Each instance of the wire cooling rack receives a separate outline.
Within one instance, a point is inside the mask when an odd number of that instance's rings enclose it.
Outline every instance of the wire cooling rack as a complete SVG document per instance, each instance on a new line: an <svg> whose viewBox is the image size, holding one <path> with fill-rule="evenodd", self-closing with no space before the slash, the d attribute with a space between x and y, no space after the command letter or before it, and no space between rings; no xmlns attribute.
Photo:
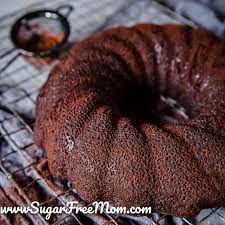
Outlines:
<svg viewBox="0 0 225 225"><path fill-rule="evenodd" d="M88 205L80 199L70 182L54 179L48 171L46 155L42 150L36 148L32 140L33 130L35 103L39 88L43 85L51 68L57 62L57 58L51 62L41 59L28 58L20 56L17 60L0 75L0 140L1 148L0 153L0 204L7 203L7 205L14 206L28 206L33 201L39 201L42 206L63 206L69 201L78 201L79 206ZM15 19L28 11L43 8L49 8L56 9L59 5L69 4L73 6L74 10L69 17L72 31L70 41L77 41L95 32L110 26L123 25L131 25L140 22L169 23L183 23L192 26L196 26L193 22L177 15L165 7L155 1L147 0L81 0L73 1L49 0L31 6L27 8L10 14L0 19L0 55L12 48L12 45L9 38L9 30ZM0 222L5 220L5 224L15 224L15 220L21 224L119 224L209 224L225 224L225 210L222 208L202 210L196 218L177 218L156 213L143 217L122 216L103 214L90 215L76 214L75 213L67 214L53 215L50 220L46 220L45 215L41 213L37 214L15 215L14 216L6 214L0 216ZM0 70L5 64L9 58L7 57L0 61Z"/></svg>

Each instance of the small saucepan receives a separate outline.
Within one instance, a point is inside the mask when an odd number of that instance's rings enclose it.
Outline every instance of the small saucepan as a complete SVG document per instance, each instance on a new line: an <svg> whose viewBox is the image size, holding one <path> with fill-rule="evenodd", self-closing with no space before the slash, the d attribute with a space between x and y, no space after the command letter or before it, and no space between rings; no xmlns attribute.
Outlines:
<svg viewBox="0 0 225 225"><path fill-rule="evenodd" d="M59 7L55 10L51 10L47 9L35 11L28 13L18 19L13 25L11 29L10 36L12 42L14 47L6 52L0 56L0 60L1 59L14 52L17 51L17 54L12 57L5 65L0 71L0 75L10 65L21 55L36 56L48 56L59 52L63 50L68 42L68 38L70 33L70 26L67 18L73 9L73 7L69 5L64 5Z"/></svg>

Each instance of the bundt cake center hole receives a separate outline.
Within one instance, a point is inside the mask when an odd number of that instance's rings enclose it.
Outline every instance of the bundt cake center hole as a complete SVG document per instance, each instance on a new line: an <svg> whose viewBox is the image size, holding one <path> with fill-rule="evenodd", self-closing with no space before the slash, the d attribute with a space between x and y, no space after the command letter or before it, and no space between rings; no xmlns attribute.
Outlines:
<svg viewBox="0 0 225 225"><path fill-rule="evenodd" d="M153 94L145 90L140 89L132 91L125 97L121 104L121 109L123 116L129 117L137 123L150 123L154 124L158 126L162 126L166 124L178 124L183 122L189 119L189 117L186 113L185 108L178 102L174 99L157 94Z"/></svg>

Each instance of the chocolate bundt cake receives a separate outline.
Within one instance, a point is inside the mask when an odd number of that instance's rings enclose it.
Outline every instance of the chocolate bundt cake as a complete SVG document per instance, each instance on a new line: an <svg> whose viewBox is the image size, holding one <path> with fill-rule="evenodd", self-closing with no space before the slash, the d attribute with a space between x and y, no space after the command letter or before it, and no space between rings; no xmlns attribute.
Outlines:
<svg viewBox="0 0 225 225"><path fill-rule="evenodd" d="M69 52L57 66L51 72L47 81L41 90L37 100L36 119L34 134L36 144L47 152L50 170L54 176L70 180L81 197L90 203L97 200L108 201L115 206L151 206L155 211L176 216L194 216L203 208L224 206L225 200L225 43L202 29L194 29L187 26L177 25L164 25L140 24L129 28L121 27L106 30L95 35L74 45ZM182 120L177 123L161 123L154 111L160 96L172 98L184 108L190 120Z"/></svg>

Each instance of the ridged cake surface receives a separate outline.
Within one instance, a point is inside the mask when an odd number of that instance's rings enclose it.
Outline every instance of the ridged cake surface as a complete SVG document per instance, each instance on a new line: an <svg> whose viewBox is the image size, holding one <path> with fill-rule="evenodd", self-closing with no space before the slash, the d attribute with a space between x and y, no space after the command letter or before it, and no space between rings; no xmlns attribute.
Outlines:
<svg viewBox="0 0 225 225"><path fill-rule="evenodd" d="M47 81L41 89L37 100L36 117L34 136L36 144L47 152L50 170L54 176L70 180L82 198L88 202L99 201L108 201L115 206L151 206L155 211L176 216L194 216L203 208L224 206L225 196L225 43L206 31L179 25L164 25L140 24L129 28L123 27L114 28L101 32L74 45L58 65L52 70ZM159 124L151 112L160 94L174 99L184 107L190 119L176 124Z"/></svg>

